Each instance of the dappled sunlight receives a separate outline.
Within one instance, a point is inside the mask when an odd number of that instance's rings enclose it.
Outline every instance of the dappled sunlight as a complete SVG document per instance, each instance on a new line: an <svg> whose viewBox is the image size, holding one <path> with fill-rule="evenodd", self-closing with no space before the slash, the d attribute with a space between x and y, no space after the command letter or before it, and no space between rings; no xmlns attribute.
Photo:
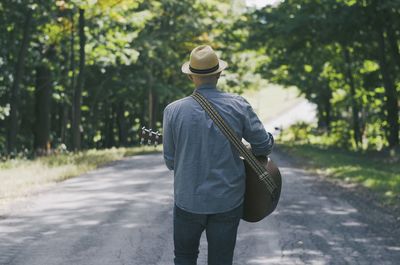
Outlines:
<svg viewBox="0 0 400 265"><path fill-rule="evenodd" d="M353 213L357 211L356 209L344 208L340 207L336 207L328 208L326 207L321 210L324 211L326 213L333 215L347 215L351 213Z"/></svg>
<svg viewBox="0 0 400 265"><path fill-rule="evenodd" d="M33 241L42 244L47 240L56 241L58 237L64 237L78 232L91 238L92 229L94 237L96 233L109 233L110 226L116 227L119 232L126 230L126 235L134 235L136 229L152 229L152 226L159 225L161 220L173 222L164 215L172 210L172 204L173 178L170 172L166 169L161 160L161 156L159 154L148 156L139 156L128 159L129 163L125 161L116 162L113 166L100 168L76 178L68 180L58 185L52 190L42 195L38 195L32 203L25 206L23 210L19 211L0 222L0 248L10 245L23 245ZM158 162L154 165L155 157Z"/></svg>
<svg viewBox="0 0 400 265"><path fill-rule="evenodd" d="M43 248L58 255L51 255L52 264L61 264L58 260L69 260L71 264L96 264L87 261L100 257L108 264L118 264L117 257L123 257L127 264L141 265L145 264L172 265L173 248L172 227L173 183L173 173L165 168L160 154L128 158L109 167L100 168L75 179L71 179L57 185L54 189L36 197L30 204L0 222L0 248L7 250L7 254L3 259L14 256L22 257L25 251L37 251ZM259 264L283 265L302 264L353 264L380 261L372 264L391 264L384 261L400 256L400 245L394 229L392 238L381 233L391 229L381 225L379 220L368 219L373 208L368 205L366 209L355 207L344 190L289 165L277 154L272 157L280 167L283 178L282 194L277 209L268 217L257 223L247 223L242 221L239 227L235 252L234 265ZM206 265L207 242L203 236L198 265ZM36 261L21 260L19 264L42 265L42 260L38 257ZM74 257L56 247L58 244L74 252ZM383 223L386 215L381 215Z"/></svg>
<svg viewBox="0 0 400 265"><path fill-rule="evenodd" d="M234 123L234 130L251 142L254 151L265 146L263 125L274 137L273 159L282 173L281 200L272 215L257 223L240 222L234 264L321 265L351 264L397 265L400 261L400 1L322 0L89 0L55 1L1 0L0 9L0 265L47 265L60 264L83 265L171 265L173 257L173 225L174 189L188 209L219 209L226 204L239 204L245 187L224 178L238 178L239 171L215 181L211 168L223 173L228 160L237 153L226 139L218 142L229 149L226 155L216 147L213 135L224 136L210 119L220 115L207 115L189 96L198 90L215 103ZM166 168L161 149L175 167L200 172L202 180L196 180L189 174L183 177L187 182L174 185L174 173ZM206 265L206 244L202 244L200 265ZM276 193L274 181L263 179L268 189ZM201 159L205 153L211 154L206 163ZM255 206L262 206L266 201L256 201ZM250 162L251 166L260 171L260 166ZM188 157L196 158L194 163L188 162ZM201 127L205 117L208 126ZM235 172L236 164L228 169Z"/></svg>
<svg viewBox="0 0 400 265"><path fill-rule="evenodd" d="M263 256L265 257L260 257L248 260L249 261L245 264L255 264L270 265L274 265L278 264L283 265L293 265L293 262L291 261L286 262L284 261L282 262L281 256L277 257Z"/></svg>
<svg viewBox="0 0 400 265"><path fill-rule="evenodd" d="M388 246L387 248L388 250L400 252L400 247L398 246Z"/></svg>
<svg viewBox="0 0 400 265"><path fill-rule="evenodd" d="M341 183L340 185L351 189L371 191L371 195L376 197L375 202L390 205L398 209L400 185L399 163L385 162L384 156L366 152L346 152L330 147L321 148L313 145L301 145L293 144L284 152L289 152L297 157L302 157L307 159L306 165L317 173L321 175L339 179L333 181Z"/></svg>
<svg viewBox="0 0 400 265"><path fill-rule="evenodd" d="M367 225L363 223L354 221L345 221L347 222L342 222L341 225L351 227L366 227Z"/></svg>
<svg viewBox="0 0 400 265"><path fill-rule="evenodd" d="M281 199L275 212L261 222L254 224L242 222L239 231L237 244L239 251L235 253L236 265L249 264L319 264L323 265L336 264L354 264L368 262L364 264L392 264L384 262L400 254L396 248L400 244L398 240L394 235L393 238L380 236L380 232L378 226L371 227L369 221L365 217L368 213L361 209L356 208L344 199L343 191L338 194L339 188L309 174L305 171L288 166L285 162L273 157L278 165L282 165L280 169L283 177L283 182ZM252 255L244 257L245 251L250 251ZM382 253L386 254L382 258Z"/></svg>

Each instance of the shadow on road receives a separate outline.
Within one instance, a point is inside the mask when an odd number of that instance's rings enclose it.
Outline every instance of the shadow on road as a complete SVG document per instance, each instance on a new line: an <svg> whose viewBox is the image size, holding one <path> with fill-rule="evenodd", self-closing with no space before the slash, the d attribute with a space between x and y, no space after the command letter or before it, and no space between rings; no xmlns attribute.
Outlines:
<svg viewBox="0 0 400 265"><path fill-rule="evenodd" d="M31 198L30 202L26 203L4 220L0 220L0 264L28 264L33 265L54 264L95 265L104 264L171 265L173 256L172 230L173 180L172 173L166 169L159 154L153 154L128 158L59 184L51 190ZM273 158L280 167L284 180L281 200L276 211L269 217L258 223L253 224L242 222L239 231L234 264L277 264L281 265L304 264L397 264L400 259L400 247L396 220L371 205L353 199L349 191L331 184L289 164L282 154L275 154ZM203 237L199 259L199 265L206 264L207 245Z"/></svg>
<svg viewBox="0 0 400 265"><path fill-rule="evenodd" d="M45 264L62 264L64 260L71 264L85 264L84 259L91 260L91 256L105 250L108 254L113 249L112 254L117 256L121 249L121 243L131 253L140 246L139 242L144 239L148 240L159 241L156 228L152 233L140 234L141 230L149 230L153 227L163 225L169 227L168 217L172 201L171 191L173 178L162 163L159 155L148 155L128 158L117 162L111 166L101 168L73 179L68 180L58 185L52 190L32 198L30 202L17 206L21 209L0 222L0 265L12 261L8 264L41 264L43 257L54 262ZM154 252L147 255L154 256ZM40 252L40 257L36 256Z"/></svg>
<svg viewBox="0 0 400 265"><path fill-rule="evenodd" d="M242 223L237 245L239 250L236 254L237 260L235 264L291 264L396 264L400 258L400 244L398 224L393 217L371 205L357 201L352 196L351 191L336 186L291 165L286 162L282 154L278 154L274 158L280 167L284 180L281 200L275 212L268 218L257 224ZM252 251L251 255L245 254Z"/></svg>

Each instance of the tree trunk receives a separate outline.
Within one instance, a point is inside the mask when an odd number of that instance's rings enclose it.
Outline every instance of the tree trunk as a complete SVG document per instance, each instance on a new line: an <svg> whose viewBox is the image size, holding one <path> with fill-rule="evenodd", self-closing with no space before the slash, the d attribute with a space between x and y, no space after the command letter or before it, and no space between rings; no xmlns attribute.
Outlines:
<svg viewBox="0 0 400 265"><path fill-rule="evenodd" d="M114 130L116 122L116 105L114 101L111 105L111 111L109 131L109 147L113 147L117 145L116 144Z"/></svg>
<svg viewBox="0 0 400 265"><path fill-rule="evenodd" d="M23 36L20 49L19 49L14 78L13 84L11 88L10 105L10 110L9 125L7 147L7 153L15 153L16 149L16 140L18 132L18 122L19 118L18 116L19 100L19 96L20 84L23 77L24 63L30 40L30 33L32 25L32 20L33 10L29 8L26 17L24 25Z"/></svg>
<svg viewBox="0 0 400 265"><path fill-rule="evenodd" d="M109 132L110 114L110 110L109 112L110 107L110 103L107 101L106 100L102 106L102 110L104 113L104 124L101 129L102 131L101 135L102 135L101 141L102 143L102 147L108 147L109 143Z"/></svg>
<svg viewBox="0 0 400 265"><path fill-rule="evenodd" d="M50 113L51 95L52 91L51 86L51 72L48 66L44 64L40 64L36 69L36 78L35 101L35 121L34 146L35 152L39 155L44 155L48 153L50 148L50 143L49 139L50 133Z"/></svg>
<svg viewBox="0 0 400 265"><path fill-rule="evenodd" d="M84 84L85 57L85 42L86 42L84 30L85 24L84 10L79 8L79 42L80 46L79 53L80 54L79 59L79 73L75 90L73 101L73 120L72 124L73 146L73 150L77 151L81 149L81 110L82 92Z"/></svg>
<svg viewBox="0 0 400 265"><path fill-rule="evenodd" d="M66 137L68 118L68 106L66 102L62 102L61 106L60 121L60 139L61 143L66 144Z"/></svg>
<svg viewBox="0 0 400 265"><path fill-rule="evenodd" d="M399 145L399 121L398 123L399 115L398 96L394 82L390 72L390 67L389 62L386 57L386 49L384 29L380 26L378 34L378 43L379 47L378 50L379 56L378 54L381 75L385 90L385 94L386 98L385 105L387 112L387 121L389 125L388 130L388 137L389 147L395 147Z"/></svg>
<svg viewBox="0 0 400 265"><path fill-rule="evenodd" d="M75 32L74 27L75 29L74 16L74 9L71 9L70 16L71 27L70 34L70 40L69 38L70 46L70 65L69 69L71 73L69 91L71 92L66 94L69 96L69 99L73 98L73 96L75 88L75 53L74 47L75 39ZM72 124L74 117L74 107L73 100L69 101L72 102L70 112L71 117L70 118ZM66 125L68 122L69 114L67 109L63 111L68 115L63 119L66 119ZM70 139L67 140L67 130L65 130L65 143L69 143ZM73 147L73 143L71 141L71 147Z"/></svg>
<svg viewBox="0 0 400 265"><path fill-rule="evenodd" d="M68 118L69 98L70 94L69 91L73 91L73 85L74 83L73 78L74 74L73 45L74 41L73 24L73 15L72 10L70 11L71 17L71 22L70 39L65 42L61 43L62 47L63 66L63 70L60 77L65 88L65 92L62 99L59 103L58 115L59 117L57 122L58 124L58 134L60 143L68 145L66 141L67 128ZM72 77L69 77L69 71L72 71Z"/></svg>
<svg viewBox="0 0 400 265"><path fill-rule="evenodd" d="M346 75L348 83L350 87L351 100L353 125L354 139L357 148L358 148L361 141L360 125L359 118L359 107L356 100L354 79L352 74L350 54L347 47L343 45L343 51L346 64Z"/></svg>
<svg viewBox="0 0 400 265"><path fill-rule="evenodd" d="M124 116L125 108L124 103L122 100L117 106L117 120L119 136L119 146L126 146L127 144L127 135L128 135L127 131L127 127L126 120Z"/></svg>
<svg viewBox="0 0 400 265"><path fill-rule="evenodd" d="M331 101L330 101L332 97L332 91L328 83L327 85L326 83L325 88L323 100L324 104L324 120L328 134L330 133L331 125L330 126L331 120L331 112L332 108Z"/></svg>
<svg viewBox="0 0 400 265"><path fill-rule="evenodd" d="M154 129L153 124L154 126L154 117L153 113L154 109L153 105L154 101L153 89L152 85L153 86L152 82L149 79L149 83L148 100L148 110L149 114L148 119L148 127L152 129Z"/></svg>
<svg viewBox="0 0 400 265"><path fill-rule="evenodd" d="M317 124L319 129L321 129L325 130L329 133L330 132L331 114L332 107L330 101L332 97L332 91L329 85L328 81L324 82L319 82L318 85L320 87L320 91L317 95L317 99L315 102L317 106L317 116L318 120ZM315 81L315 84L317 84L317 81Z"/></svg>
<svg viewBox="0 0 400 265"><path fill-rule="evenodd" d="M389 22L389 23L386 23L387 35L393 57L397 65L398 69L400 69L400 53L395 31L393 27L393 24L391 23L390 22L394 20L390 19ZM392 17L390 16L392 15L388 14L389 17Z"/></svg>
<svg viewBox="0 0 400 265"><path fill-rule="evenodd" d="M115 108L114 103L107 103L104 105L105 113L105 120L106 118L104 130L105 129L104 137L105 135L104 143L105 147L110 148L114 146L115 145L114 136L114 116Z"/></svg>
<svg viewBox="0 0 400 265"><path fill-rule="evenodd" d="M157 92L155 90L153 93L153 126L153 130L157 130L159 128L156 128L156 123L158 119L159 100L159 97Z"/></svg>

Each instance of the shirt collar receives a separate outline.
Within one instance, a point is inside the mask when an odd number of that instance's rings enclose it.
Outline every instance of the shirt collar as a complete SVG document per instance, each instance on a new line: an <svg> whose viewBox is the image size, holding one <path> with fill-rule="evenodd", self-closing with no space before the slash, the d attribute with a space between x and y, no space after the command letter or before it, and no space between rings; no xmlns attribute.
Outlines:
<svg viewBox="0 0 400 265"><path fill-rule="evenodd" d="M215 85L209 84L202 84L204 85L200 85L196 90L200 90L211 89L217 89Z"/></svg>

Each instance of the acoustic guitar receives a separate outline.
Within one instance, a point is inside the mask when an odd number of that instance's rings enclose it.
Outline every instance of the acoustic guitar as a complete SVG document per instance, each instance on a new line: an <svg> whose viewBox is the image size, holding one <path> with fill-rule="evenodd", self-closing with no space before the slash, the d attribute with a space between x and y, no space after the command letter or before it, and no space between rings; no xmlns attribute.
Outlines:
<svg viewBox="0 0 400 265"><path fill-rule="evenodd" d="M242 219L248 222L257 222L263 219L274 211L279 201L282 184L282 178L279 169L269 157L263 156L258 156L257 159L268 172L268 177L273 181L277 188L273 195L268 191L265 179L261 179L257 173L253 169L245 159L244 162L246 174L246 189L244 199L244 209ZM157 131L153 131L144 127L143 127L140 134L141 144L153 145L156 146L162 143L162 135Z"/></svg>

